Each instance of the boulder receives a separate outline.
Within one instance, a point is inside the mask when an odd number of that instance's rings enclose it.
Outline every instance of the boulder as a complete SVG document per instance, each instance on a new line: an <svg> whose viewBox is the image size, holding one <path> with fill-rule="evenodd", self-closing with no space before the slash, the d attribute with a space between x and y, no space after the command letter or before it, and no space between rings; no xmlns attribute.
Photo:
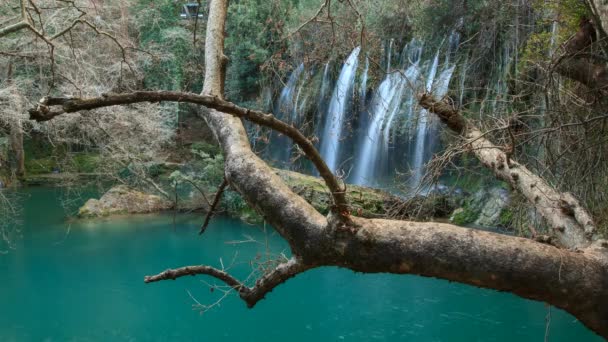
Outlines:
<svg viewBox="0 0 608 342"><path fill-rule="evenodd" d="M136 214L158 212L173 208L173 203L164 199L159 196L145 193L135 190L123 185L119 185L112 188L103 195L99 200L95 199L89 199L79 210L78 216L84 218L103 217L112 215L127 214Z"/></svg>

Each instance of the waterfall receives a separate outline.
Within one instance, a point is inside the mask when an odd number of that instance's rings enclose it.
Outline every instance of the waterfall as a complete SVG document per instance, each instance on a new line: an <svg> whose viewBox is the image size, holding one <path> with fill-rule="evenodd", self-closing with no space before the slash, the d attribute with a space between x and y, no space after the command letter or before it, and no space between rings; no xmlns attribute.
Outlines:
<svg viewBox="0 0 608 342"><path fill-rule="evenodd" d="M347 157L352 157L352 171L348 180L359 185L386 186L396 171L411 171L413 175L408 186L418 187L424 173L425 164L435 149L438 126L438 121L417 105L419 94L424 91L442 99L447 93L449 84L455 69L455 58L460 38L456 32L445 39L440 48L428 57L422 58L423 43L414 39L405 46L400 54L392 52L397 48L393 40L386 42L384 60L381 64L389 70L376 88L368 91L368 86L371 76L370 61L366 55L362 68L358 70L361 47L355 48L347 58L340 70L337 79L333 78L329 62L317 69L318 75L311 77L302 64L292 72L277 102L275 113L281 120L305 130L311 127L305 125L302 118L307 115L313 122L312 131L318 139L319 151L330 169L335 173ZM293 144L284 137L275 134L270 148L276 160L283 162L283 167L295 168L289 162ZM306 83L315 79L319 92L305 91ZM304 113L310 107L310 101L317 101L312 113ZM353 106L355 94L360 98ZM347 127L356 130L347 134Z"/></svg>
<svg viewBox="0 0 608 342"><path fill-rule="evenodd" d="M274 112L278 119L291 123L294 123L298 116L298 108L297 103L301 89L301 84L300 80L304 71L304 65L300 64L291 74L285 86L281 92L280 96L274 108ZM269 152L272 159L283 166L289 166L289 161L291 153L292 144L291 140L282 135L273 132L270 138L271 142Z"/></svg>
<svg viewBox="0 0 608 342"><path fill-rule="evenodd" d="M330 83L329 66L330 62L327 62L324 68L322 82L317 103L317 112L315 118L314 126L315 130L315 136L317 137L320 135L322 126L321 122L323 117L323 115L326 110L326 100L329 89Z"/></svg>
<svg viewBox="0 0 608 342"><path fill-rule="evenodd" d="M341 71L331 98L327 114L325 120L324 128L321 140L321 153L331 171L335 172L338 168L340 144L344 122L344 117L348 104L352 97L356 72L358 64L358 58L361 48L357 47L352 52L346 61Z"/></svg>
<svg viewBox="0 0 608 342"><path fill-rule="evenodd" d="M365 64L365 65L361 82L360 91L360 108L362 112L364 112L367 93L367 85L369 66L369 59L366 55Z"/></svg>
<svg viewBox="0 0 608 342"><path fill-rule="evenodd" d="M358 154L359 160L356 167L353 182L356 184L368 184L375 171L380 153L379 148L379 142L381 134L382 123L389 109L397 87L395 87L396 79L399 75L398 73L388 75L380 85L373 98L370 107L370 111L372 118L365 135L360 150Z"/></svg>
<svg viewBox="0 0 608 342"><path fill-rule="evenodd" d="M414 94L413 89L417 81L420 70L418 65L421 48L414 43L405 47L404 51L410 52L402 54L402 66L410 65L405 72L401 70L389 73L382 82L374 94L369 109L371 116L371 121L366 130L362 129L363 135L360 140L357 156L358 158L352 180L355 184L368 185L383 171L387 170L388 162L390 136L393 126L394 118L401 108L403 96L407 88L409 94ZM410 98L406 102L411 103Z"/></svg>
<svg viewBox="0 0 608 342"><path fill-rule="evenodd" d="M436 126L437 121L430 117L429 112L422 108L419 113L414 158L412 167L413 175L411 183L412 187L419 187L424 171L425 162L430 159L430 155L432 151L429 136L435 136ZM436 77L438 66L439 51L437 51L426 80L425 91L432 94L435 98L440 99L444 97L448 92L449 84L456 66L449 64L449 57L457 50L459 42L459 34L452 33L449 39L448 50L446 54L446 62L443 70L437 78Z"/></svg>
<svg viewBox="0 0 608 342"><path fill-rule="evenodd" d="M319 102L319 106L320 106L323 99L327 93L329 86L329 62L327 62L324 68L323 76L320 94Z"/></svg>
<svg viewBox="0 0 608 342"><path fill-rule="evenodd" d="M415 151L412 168L413 174L413 180L412 185L417 186L422 176L424 170L423 169L425 150L425 142L427 127L429 116L426 110L422 109L419 113L416 136ZM426 78L425 92L431 93L433 89L433 83L437 72L439 57L439 50L435 56Z"/></svg>

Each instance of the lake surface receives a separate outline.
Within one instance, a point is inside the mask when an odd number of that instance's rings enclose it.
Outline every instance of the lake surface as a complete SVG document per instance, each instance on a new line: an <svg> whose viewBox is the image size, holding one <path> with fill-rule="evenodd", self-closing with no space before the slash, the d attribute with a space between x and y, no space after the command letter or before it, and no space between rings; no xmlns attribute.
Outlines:
<svg viewBox="0 0 608 342"><path fill-rule="evenodd" d="M250 226L227 218L216 218L202 238L196 233L203 218L190 215L178 215L174 226L172 216L147 216L107 221L69 223L58 201L61 189L32 188L25 191L22 236L16 243L16 249L0 257L0 341L343 341L514 341L544 341L547 315L550 309L549 341L602 341L569 314L541 303L525 300L513 295L428 278L382 274L356 274L348 270L333 268L316 269L303 274L278 287L253 309L249 309L234 295L227 297L217 306L202 314L192 305L214 303L224 295L220 290L210 291L208 284L212 279L200 276L144 285L142 277L173 267L200 264L233 266L233 272L242 279L251 273L248 261L258 255L263 261L267 249L279 254L287 245L278 236L264 233L262 227ZM258 242L233 244L225 243L252 239Z"/></svg>

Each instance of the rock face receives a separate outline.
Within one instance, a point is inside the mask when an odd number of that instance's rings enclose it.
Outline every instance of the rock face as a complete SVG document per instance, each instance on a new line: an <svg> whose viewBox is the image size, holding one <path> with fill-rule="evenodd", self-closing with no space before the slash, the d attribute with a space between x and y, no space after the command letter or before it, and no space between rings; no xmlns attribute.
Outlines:
<svg viewBox="0 0 608 342"><path fill-rule="evenodd" d="M325 185L322 179L306 175L291 171L274 169L276 172L294 192L301 196L321 213L325 214L329 212L330 198L329 190ZM352 209L353 214L357 216L370 217L376 217L385 215L390 203L395 200L394 196L380 190L362 187L348 184L347 187L347 198Z"/></svg>
<svg viewBox="0 0 608 342"><path fill-rule="evenodd" d="M131 189L123 185L119 185L112 188L102 196L99 200L95 199L91 199L86 202L84 206L80 208L78 216L84 218L103 217L112 215L127 214L149 213L167 210L173 207L173 203L155 195L145 193Z"/></svg>
<svg viewBox="0 0 608 342"><path fill-rule="evenodd" d="M484 227L496 227L508 225L510 222L503 222L509 220L509 209L510 201L509 192L505 189L498 187L488 189L482 189L476 192L466 199L463 206L455 210L451 215L450 220L455 223L460 225L471 224Z"/></svg>
<svg viewBox="0 0 608 342"><path fill-rule="evenodd" d="M507 190L500 188L492 188L489 192L487 198L483 203L479 216L475 222L476 225L491 227L501 224L500 219L503 212L508 206L510 202L509 194Z"/></svg>
<svg viewBox="0 0 608 342"><path fill-rule="evenodd" d="M458 205L458 201L454 194L448 194L436 191L428 196L417 196L406 200L381 190L348 184L346 188L346 196L351 208L352 215L369 218L375 218L392 217L400 219L418 219L425 220L433 218L447 217ZM290 171L275 169L277 173L293 191L301 196L321 213L325 214L329 212L330 199L329 192L322 179Z"/></svg>

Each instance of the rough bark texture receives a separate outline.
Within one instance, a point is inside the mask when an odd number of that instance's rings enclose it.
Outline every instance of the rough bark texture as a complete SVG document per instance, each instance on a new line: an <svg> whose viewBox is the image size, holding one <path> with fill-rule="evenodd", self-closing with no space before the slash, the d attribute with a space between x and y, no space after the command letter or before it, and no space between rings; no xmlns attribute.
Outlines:
<svg viewBox="0 0 608 342"><path fill-rule="evenodd" d="M586 0L594 16L594 23L597 29L600 33L600 37L604 38L607 36L606 31L608 28L608 0Z"/></svg>
<svg viewBox="0 0 608 342"><path fill-rule="evenodd" d="M205 77L202 94L215 96L223 98L224 94L224 86L227 58L224 53L225 27L227 12L228 0L221 1L210 1L208 21L205 44Z"/></svg>
<svg viewBox="0 0 608 342"><path fill-rule="evenodd" d="M590 245L596 232L592 217L571 194L559 192L540 177L529 170L523 165L509 158L502 147L498 147L490 142L479 129L467 123L461 115L447 103L433 99L432 95L426 94L420 98L420 104L431 112L436 114L447 126L462 136L471 152L500 179L504 180L525 197L539 212L553 229L556 236L561 245L570 248L584 248Z"/></svg>
<svg viewBox="0 0 608 342"><path fill-rule="evenodd" d="M556 70L562 75L585 85L591 89L603 92L608 91L608 70L605 65L593 63L587 59L568 58L558 64Z"/></svg>
<svg viewBox="0 0 608 342"><path fill-rule="evenodd" d="M608 69L605 62L599 63L590 58L588 53L585 53L589 48L597 39L598 33L601 39L606 39L606 34L602 27L606 27L605 24L608 7L603 0L600 5L600 1L592 1L601 7L596 7L591 3L592 11L594 8L598 9L594 17L594 25L589 21L583 18L580 23L580 27L577 33L562 46L563 50L563 55L557 62L555 70L563 76L583 84L595 91L601 94L605 94L608 90Z"/></svg>
<svg viewBox="0 0 608 342"><path fill-rule="evenodd" d="M406 273L446 279L502 291L509 291L524 297L548 302L572 313L591 329L608 338L608 261L608 246L598 243L578 252L563 249L520 238L462 228L446 224L352 218L346 222L338 220L334 212L326 218L288 188L266 163L253 153L241 121L235 115L234 105L221 107L212 101L200 104L216 109L200 112L216 136L224 153L227 180L290 244L294 258L266 274L252 287L247 287L226 272L205 266L191 266L167 271L144 279L149 282L197 274L206 274L220 279L236 290L249 306L253 306L276 286L307 269L327 265L344 267L363 272L377 272ZM211 0L207 34L206 57L215 56L216 61L207 61L204 92L221 101L223 77L223 33L227 0ZM43 119L48 116L48 102L33 113ZM489 158L498 158L498 153L494 151ZM252 116L242 115L255 123ZM65 110L77 109L64 105ZM222 113L224 109L232 115ZM46 114L39 110L46 108Z"/></svg>

